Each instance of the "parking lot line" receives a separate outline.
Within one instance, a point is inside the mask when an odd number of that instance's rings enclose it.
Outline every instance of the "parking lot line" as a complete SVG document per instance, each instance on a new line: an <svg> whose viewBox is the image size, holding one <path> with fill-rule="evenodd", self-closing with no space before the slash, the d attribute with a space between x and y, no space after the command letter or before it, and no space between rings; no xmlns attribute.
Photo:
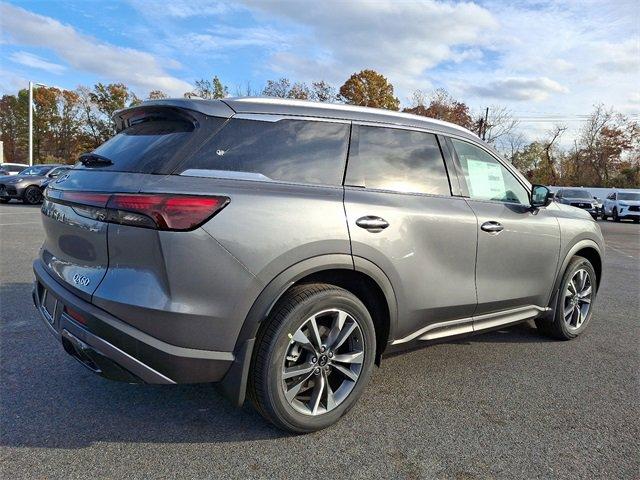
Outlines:
<svg viewBox="0 0 640 480"><path fill-rule="evenodd" d="M26 222L8 223L0 223L0 226L7 226L15 225L34 224L41 224L40 220L36 222Z"/></svg>

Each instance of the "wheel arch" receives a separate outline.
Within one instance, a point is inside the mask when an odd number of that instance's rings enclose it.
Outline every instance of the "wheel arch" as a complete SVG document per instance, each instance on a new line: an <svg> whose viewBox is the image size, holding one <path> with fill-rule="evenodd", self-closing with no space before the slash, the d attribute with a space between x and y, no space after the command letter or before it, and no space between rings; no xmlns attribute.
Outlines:
<svg viewBox="0 0 640 480"><path fill-rule="evenodd" d="M292 286L308 283L329 283L350 291L362 301L371 313L376 329L377 347L376 362L379 363L382 351L393 337L397 321L397 302L391 282L380 268L367 260L344 254L332 254L314 257L295 264L279 274L265 287L254 302L246 317L237 340L234 352L234 362L222 381L221 386L224 394L237 405L242 405L245 398L247 381L255 340L260 328L277 303Z"/></svg>
<svg viewBox="0 0 640 480"><path fill-rule="evenodd" d="M593 266L596 273L596 287L599 289L602 277L602 270L603 266L602 259L602 252L599 246L594 240L588 239L583 239L574 244L569 250L565 256L556 275L556 277L550 297L550 301L548 305L554 312L557 298L557 292L560 286L565 271L569 263L574 256L581 256L589 260Z"/></svg>

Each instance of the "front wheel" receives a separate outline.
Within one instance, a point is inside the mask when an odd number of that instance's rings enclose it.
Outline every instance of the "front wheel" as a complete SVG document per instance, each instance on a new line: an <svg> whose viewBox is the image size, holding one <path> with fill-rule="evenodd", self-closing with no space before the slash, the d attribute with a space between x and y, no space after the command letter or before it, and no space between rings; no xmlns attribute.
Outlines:
<svg viewBox="0 0 640 480"><path fill-rule="evenodd" d="M279 302L259 334L253 358L249 384L249 395L258 411L268 420L280 428L294 433L307 433L328 427L349 411L361 395L371 375L376 353L376 340L374 327L370 313L358 298L342 288L325 284L311 284L293 287Z"/></svg>
<svg viewBox="0 0 640 480"><path fill-rule="evenodd" d="M42 192L39 187L33 185L28 187L25 191L23 195L23 199L24 203L31 205L35 205L41 203L43 197Z"/></svg>
<svg viewBox="0 0 640 480"><path fill-rule="evenodd" d="M618 214L617 208L614 208L612 213L613 217L613 221L616 222L620 222L620 218Z"/></svg>
<svg viewBox="0 0 640 480"><path fill-rule="evenodd" d="M547 335L558 339L567 340L575 338L585 330L591 318L593 305L596 297L597 279L595 271L591 263L584 257L576 256L570 262L565 272L558 292L553 321L542 319L536 319L536 327Z"/></svg>

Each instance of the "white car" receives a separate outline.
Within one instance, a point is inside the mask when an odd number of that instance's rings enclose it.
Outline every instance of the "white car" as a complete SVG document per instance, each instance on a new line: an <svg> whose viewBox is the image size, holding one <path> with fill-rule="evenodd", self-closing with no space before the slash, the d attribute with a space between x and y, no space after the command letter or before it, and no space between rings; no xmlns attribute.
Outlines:
<svg viewBox="0 0 640 480"><path fill-rule="evenodd" d="M636 223L640 222L640 192L620 191L615 191L608 195L603 204L603 219L610 217L615 221L618 222L623 219L633 219Z"/></svg>
<svg viewBox="0 0 640 480"><path fill-rule="evenodd" d="M30 166L26 164L12 163L3 163L1 164L0 165L0 169L5 170L10 175L16 175L28 167Z"/></svg>

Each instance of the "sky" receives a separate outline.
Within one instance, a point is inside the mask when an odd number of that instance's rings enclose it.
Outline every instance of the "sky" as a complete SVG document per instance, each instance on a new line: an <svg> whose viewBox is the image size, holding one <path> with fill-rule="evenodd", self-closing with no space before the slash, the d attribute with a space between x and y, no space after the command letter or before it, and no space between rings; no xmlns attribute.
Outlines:
<svg viewBox="0 0 640 480"><path fill-rule="evenodd" d="M255 0L216 1L202 0L40 1L0 2L0 94L15 93L31 81L70 89L99 82L124 82L143 98L155 88L177 97L190 90L195 80L218 75L233 96L249 86L259 92L267 80L285 76L296 81L324 80L338 87L353 73L369 67L388 77L404 107L409 105L412 91L444 88L476 112L495 105L507 107L521 122L520 127L528 138L537 138L560 122L570 127L564 139L569 142L595 104L603 103L637 119L640 112L640 7L637 0L495 1L462 2L386 0L317 1Z"/></svg>

